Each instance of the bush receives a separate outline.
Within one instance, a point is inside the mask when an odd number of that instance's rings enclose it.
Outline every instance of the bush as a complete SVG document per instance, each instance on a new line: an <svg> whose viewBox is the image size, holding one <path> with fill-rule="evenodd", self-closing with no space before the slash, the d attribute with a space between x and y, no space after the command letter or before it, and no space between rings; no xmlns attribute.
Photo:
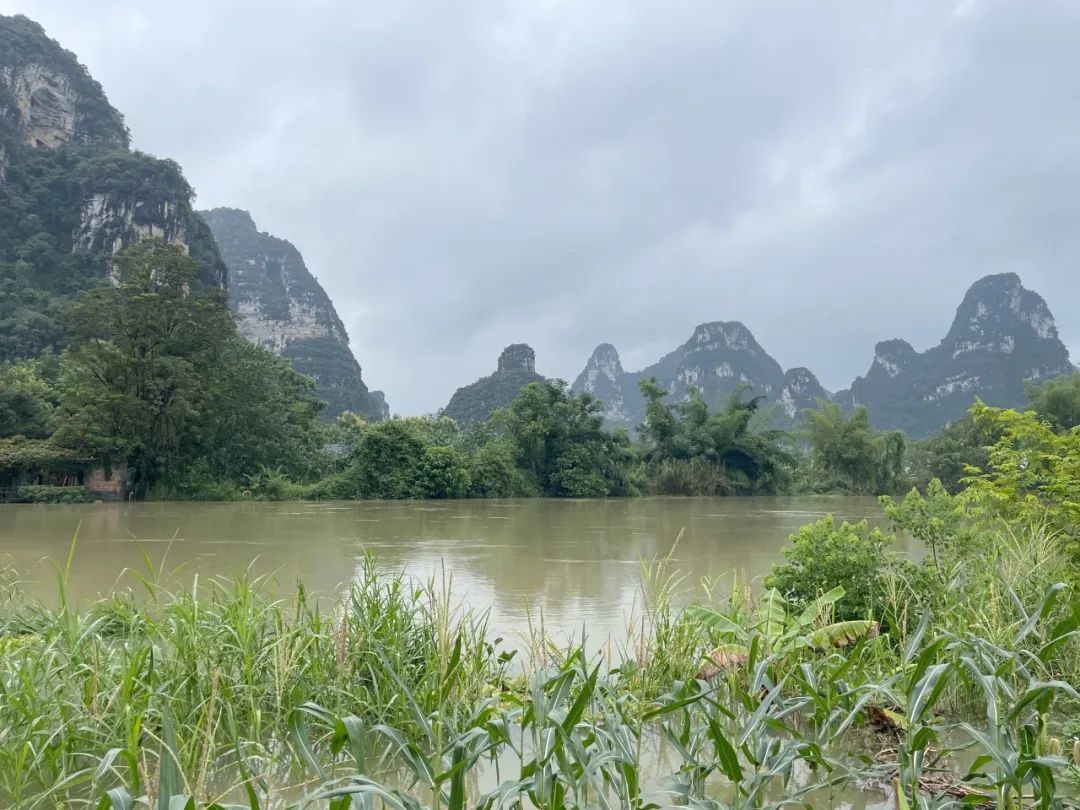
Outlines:
<svg viewBox="0 0 1080 810"><path fill-rule="evenodd" d="M462 498L468 493L470 481L469 473L462 455L453 447L437 445L427 445L423 449L416 490L424 498Z"/></svg>
<svg viewBox="0 0 1080 810"><path fill-rule="evenodd" d="M96 499L88 488L81 486L66 486L28 485L17 488L15 498L16 502L31 503L93 503Z"/></svg>
<svg viewBox="0 0 1080 810"><path fill-rule="evenodd" d="M804 607L836 586L842 586L846 594L835 604L835 616L838 621L869 618L882 604L886 576L893 562L888 550L895 538L869 526L867 521L851 524L844 522L838 526L831 514L819 521L804 526L791 538L792 546L783 550L786 563L774 568L765 581L765 587L778 589L791 603Z"/></svg>
<svg viewBox="0 0 1080 810"><path fill-rule="evenodd" d="M469 455L469 469L471 485L470 495L474 497L494 498L538 497L540 493L536 484L515 464L516 449L510 442L494 440L480 446Z"/></svg>

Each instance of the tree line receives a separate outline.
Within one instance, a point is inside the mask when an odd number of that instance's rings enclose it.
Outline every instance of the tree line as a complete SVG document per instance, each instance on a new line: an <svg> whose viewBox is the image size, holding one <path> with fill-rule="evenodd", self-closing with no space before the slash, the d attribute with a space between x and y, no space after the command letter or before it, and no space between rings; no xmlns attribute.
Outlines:
<svg viewBox="0 0 1080 810"><path fill-rule="evenodd" d="M0 364L0 486L25 482L28 471L65 468L76 462L126 466L129 490L134 497L194 499L556 497L599 497L640 495L748 495L793 492L895 493L939 479L947 490L956 491L971 468L984 466L995 435L970 416L927 441L909 443L901 432L875 430L864 407L848 413L829 401L806 413L794 432L772 429L757 397L740 388L722 407L712 408L697 391L677 403L653 380L641 382L647 413L635 436L603 427L603 404L589 394L574 395L561 380L525 385L513 403L483 423L462 427L446 417L409 417L374 424L347 412L331 425L321 421L313 384L275 356L240 337L222 291L197 285L198 263L177 247L148 239L116 255L113 278L77 294L62 313L71 339L61 351ZM1054 432L1066 432L1080 422L1080 374L1029 388L1031 406Z"/></svg>

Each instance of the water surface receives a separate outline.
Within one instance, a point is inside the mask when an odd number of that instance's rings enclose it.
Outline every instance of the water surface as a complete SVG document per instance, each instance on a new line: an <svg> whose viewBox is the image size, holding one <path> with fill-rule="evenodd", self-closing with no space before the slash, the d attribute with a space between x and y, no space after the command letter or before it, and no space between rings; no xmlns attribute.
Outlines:
<svg viewBox="0 0 1080 810"><path fill-rule="evenodd" d="M0 564L10 565L31 594L47 600L55 597L56 577L52 561L63 561L77 529L79 534L69 587L72 598L83 599L135 583L128 569L146 570L143 555L176 579L234 574L250 568L259 574L272 574L283 596L300 580L311 592L332 595L352 578L359 558L370 550L383 567L419 576L446 575L457 598L478 609L491 609L496 632L509 640L543 617L546 630L561 640L586 630L592 646L624 641L628 618L641 613L640 560L669 553L681 531L671 562L694 586L702 577L736 573L748 579L759 578L778 560L791 532L829 512L840 518L884 523L880 507L872 497L759 497L755 498L663 498L592 500L527 500L427 502L147 503L0 506ZM908 541L900 540L896 550L909 551Z"/></svg>

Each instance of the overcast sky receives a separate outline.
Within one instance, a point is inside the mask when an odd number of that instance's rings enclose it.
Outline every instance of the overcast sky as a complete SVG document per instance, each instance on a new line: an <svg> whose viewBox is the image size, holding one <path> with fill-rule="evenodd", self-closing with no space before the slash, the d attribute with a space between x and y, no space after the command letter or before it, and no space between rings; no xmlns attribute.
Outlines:
<svg viewBox="0 0 1080 810"><path fill-rule="evenodd" d="M28 14L82 60L126 117L136 148L180 161L202 207L225 205L249 209L260 228L295 242L337 306L370 387L385 389L394 412L420 413L443 406L455 388L493 370L502 346L524 340L536 349L540 372L573 380L599 341L615 343L628 370L642 367L683 342L699 321L742 320L784 367L807 365L834 391L868 369L877 340L903 336L921 350L940 341L967 286L986 273L1013 271L1048 300L1075 361L1080 348L1080 2L827 2L556 0L381 2L246 0L0 0L0 10Z"/></svg>

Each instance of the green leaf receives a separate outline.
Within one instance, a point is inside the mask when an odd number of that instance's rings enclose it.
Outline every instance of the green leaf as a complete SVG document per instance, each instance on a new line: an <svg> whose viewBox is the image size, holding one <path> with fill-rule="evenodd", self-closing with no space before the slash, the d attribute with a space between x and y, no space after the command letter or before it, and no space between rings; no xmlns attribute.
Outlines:
<svg viewBox="0 0 1080 810"><path fill-rule="evenodd" d="M177 745L169 701L165 700L162 706L162 743L159 756L159 767L157 805L158 810L177 810L172 801L173 797L179 797L183 789L183 782L175 753ZM178 809L183 810L183 804Z"/></svg>
<svg viewBox="0 0 1080 810"><path fill-rule="evenodd" d="M685 613L689 618L716 632L733 636L740 640L745 640L747 636L747 630L727 617L711 609L698 605L691 605L686 608Z"/></svg>
<svg viewBox="0 0 1080 810"><path fill-rule="evenodd" d="M808 606L796 620L797 624L801 627L807 627L813 624L819 617L824 607L835 603L845 595L845 589L841 586L837 586L826 593L818 597L812 605Z"/></svg>
<svg viewBox="0 0 1080 810"><path fill-rule="evenodd" d="M947 674L951 671L951 665L939 663L929 667L924 676L914 687L909 697L908 713L907 718L910 725L920 722L924 713L932 709L941 693L948 684Z"/></svg>

